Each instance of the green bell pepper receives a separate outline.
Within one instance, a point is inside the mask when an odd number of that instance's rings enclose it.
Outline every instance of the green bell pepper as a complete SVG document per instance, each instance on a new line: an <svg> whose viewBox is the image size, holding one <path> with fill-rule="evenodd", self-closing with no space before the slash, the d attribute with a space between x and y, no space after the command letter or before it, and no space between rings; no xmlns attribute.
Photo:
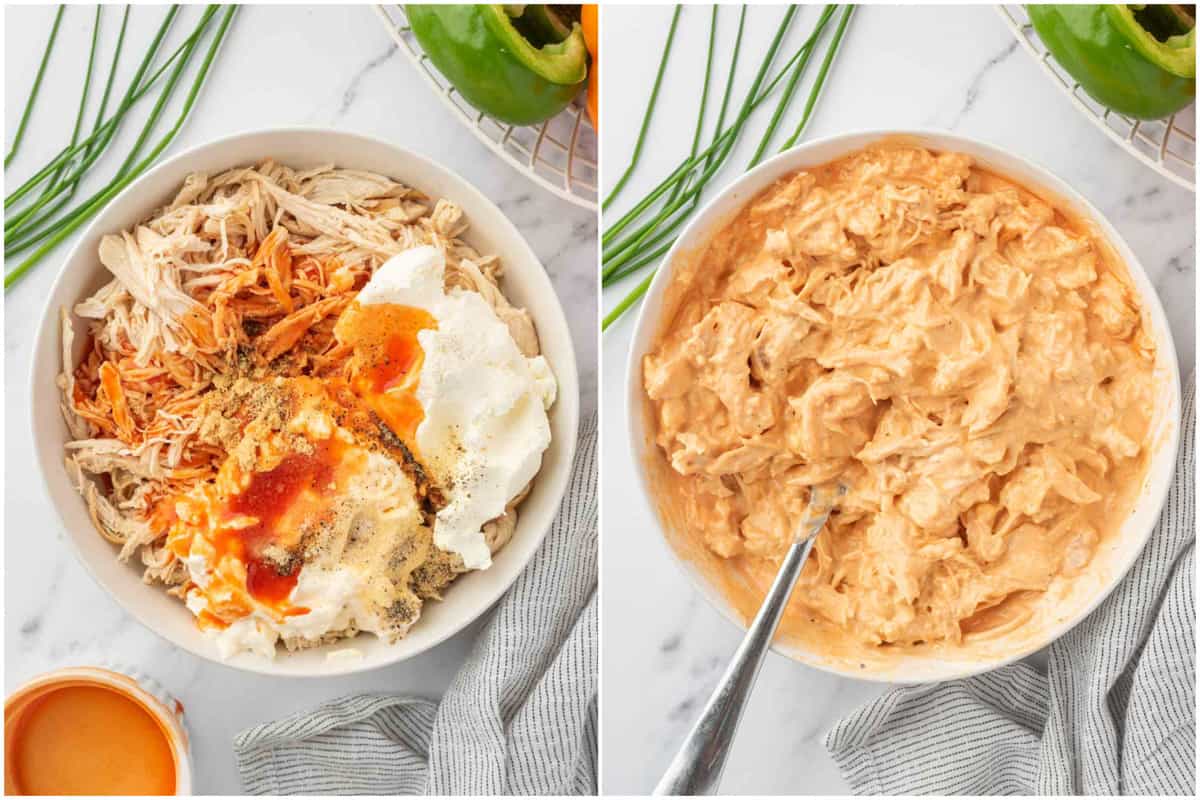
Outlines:
<svg viewBox="0 0 1200 800"><path fill-rule="evenodd" d="M1185 33L1177 33L1187 15L1172 14L1168 19L1160 10L1134 5L1027 5L1032 23L1043 43L1059 63L1095 100L1113 110L1136 119L1149 120L1166 117L1186 107L1195 98L1195 24Z"/></svg>
<svg viewBox="0 0 1200 800"><path fill-rule="evenodd" d="M508 13L519 8L488 4L484 5L406 5L405 10L410 26L426 55L451 84L476 108L499 120L516 125L534 124L552 117L564 109L577 94L587 76L588 55L580 26L576 23L563 41L547 43L539 47L524 37Z"/></svg>
<svg viewBox="0 0 1200 800"><path fill-rule="evenodd" d="M553 6L545 4L514 5L505 5L506 11L519 31L537 48L549 43L561 42L570 35L573 22Z"/></svg>

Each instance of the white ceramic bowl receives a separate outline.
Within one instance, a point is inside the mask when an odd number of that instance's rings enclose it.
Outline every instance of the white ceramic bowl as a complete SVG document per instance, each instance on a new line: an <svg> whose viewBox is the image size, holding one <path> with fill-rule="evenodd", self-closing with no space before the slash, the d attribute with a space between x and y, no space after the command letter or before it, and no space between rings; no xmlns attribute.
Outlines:
<svg viewBox="0 0 1200 800"><path fill-rule="evenodd" d="M91 574L136 619L174 644L200 656L246 670L275 675L322 676L368 670L407 659L443 641L477 618L508 588L539 546L555 515L566 485L576 445L579 391L573 347L564 313L544 268L522 235L490 200L453 172L407 150L375 139L338 131L300 128L258 131L232 136L183 152L151 170L115 198L87 229L66 260L46 304L35 346L31 379L32 429L38 460L51 501L60 514L70 542ZM63 464L64 444L70 439L59 409L59 391L55 383L61 360L60 308L73 306L109 280L96 255L100 237L140 223L171 198L190 172L213 174L232 167L251 164L267 157L296 168L328 163L383 173L432 197L452 199L462 208L471 226L464 238L480 252L500 255L505 267L503 291L514 304L527 309L535 323L543 352L558 380L558 398L550 413L552 440L532 489L519 508L519 522L510 542L496 555L490 569L461 576L441 602L427 603L421 619L405 639L390 645L368 634L336 645L291 653L280 652L272 662L247 653L223 661L214 643L198 629L189 610L160 587L143 585L139 565L118 563L115 549L94 530L82 500L72 487ZM361 652L361 659L328 660L327 650L350 646ZM82 353L84 326L77 321L76 358Z"/></svg>
<svg viewBox="0 0 1200 800"><path fill-rule="evenodd" d="M999 174L1006 176L1093 221L1123 261L1140 296L1144 322L1158 344L1156 376L1164 390L1153 423L1154 455L1139 497L1119 535L1104 543L1089 565L1088 575L1055 595L1046 612L1049 623L1017 641L1003 640L961 654L948 649L920 655L907 654L867 661L860 656L833 655L786 639L776 640L773 649L800 662L841 675L868 680L910 683L932 682L981 673L1029 655L1070 630L1111 592L1142 550L1158 518L1174 473L1180 422L1180 387L1177 355L1164 311L1140 262L1110 223L1085 199L1048 170L994 146L956 134L917 130L851 132L810 142L773 157L731 184L696 215L679 237L647 291L636 324L626 372L626 412L630 445L647 500L657 514L648 466L661 456L646 426L640 364L660 329L665 290L670 281L678 254L698 251L755 196L776 180L802 168L818 166L861 149L881 139L899 137L934 150L963 152ZM747 624L708 577L718 566L712 561L702 565L683 553L678 539L659 515L669 550L705 598L726 617L742 628Z"/></svg>

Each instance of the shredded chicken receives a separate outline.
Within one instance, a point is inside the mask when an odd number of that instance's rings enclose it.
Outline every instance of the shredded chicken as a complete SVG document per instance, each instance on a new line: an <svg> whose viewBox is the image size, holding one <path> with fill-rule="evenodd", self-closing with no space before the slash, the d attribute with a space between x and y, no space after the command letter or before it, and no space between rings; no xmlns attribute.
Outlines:
<svg viewBox="0 0 1200 800"><path fill-rule="evenodd" d="M818 539L793 598L792 635L824 621L850 640L872 647L961 642L967 635L1011 629L1054 578L1080 574L1102 539L1120 528L1145 475L1148 430L1155 406L1154 348L1122 266L1088 225L959 155L889 143L781 180L753 200L676 279L674 313L644 363L644 383L664 464L661 503L732 572L747 577L726 584L754 609L800 525L812 487L844 484L850 490Z"/></svg>
<svg viewBox="0 0 1200 800"><path fill-rule="evenodd" d="M337 318L379 265L391 256L418 245L434 245L446 255L446 284L480 293L495 310L526 355L538 353L538 339L528 314L511 306L499 288L501 262L476 252L461 237L468 226L459 207L445 199L434 203L415 190L382 175L327 166L304 171L269 161L216 175L190 174L171 203L131 230L102 237L97 255L113 279L73 308L74 315L88 322L81 354L69 312L62 312L63 412L73 440L66 445L66 465L101 536L118 546L121 561L140 554L147 582L165 583L182 598L189 573L165 542L167 527L156 516L159 502L214 479L229 452L201 432L205 398L217 384L245 374L291 377L326 375L341 369L346 356L333 335ZM507 541L515 525L517 497L504 515L487 524L486 539L494 551ZM418 589L433 598L462 567L447 556L437 578Z"/></svg>

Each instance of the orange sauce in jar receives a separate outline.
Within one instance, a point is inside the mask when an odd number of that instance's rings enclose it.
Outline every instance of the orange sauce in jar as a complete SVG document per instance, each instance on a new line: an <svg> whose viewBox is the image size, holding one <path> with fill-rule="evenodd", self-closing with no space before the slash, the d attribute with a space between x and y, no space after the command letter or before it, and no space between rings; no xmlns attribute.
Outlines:
<svg viewBox="0 0 1200 800"><path fill-rule="evenodd" d="M5 794L15 795L172 795L176 793L176 764L171 736L154 714L137 698L109 685L81 680L69 680L49 684L11 698L5 712Z"/></svg>

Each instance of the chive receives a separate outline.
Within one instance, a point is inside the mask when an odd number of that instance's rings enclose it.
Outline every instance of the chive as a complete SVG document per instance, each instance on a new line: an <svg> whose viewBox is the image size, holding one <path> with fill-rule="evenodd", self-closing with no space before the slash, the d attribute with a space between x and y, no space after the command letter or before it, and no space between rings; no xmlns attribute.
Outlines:
<svg viewBox="0 0 1200 800"><path fill-rule="evenodd" d="M119 130L125 115L138 99L146 94L151 86L177 58L186 48L190 48L207 24L213 13L212 7L206 10L197 29L156 73L151 79L143 84L143 77L153 60L178 11L178 6L174 6L170 10L158 30L147 52L137 70L114 116L104 127L98 138L69 150L84 151L84 158L72 175L71 180L78 180L95 163ZM6 220L6 233L9 224Z"/></svg>
<svg viewBox="0 0 1200 800"><path fill-rule="evenodd" d="M729 127L715 134L712 144L702 152L695 159L685 160L636 206L615 224L622 224L638 215L645 210L677 181L686 176L697 164L700 160L709 160L722 149L726 147L729 137L736 137L745 119L737 119ZM781 71L758 96L750 106L751 110L756 109L770 94L783 78L788 70L799 60L815 40L811 36L802 47L794 54Z"/></svg>
<svg viewBox="0 0 1200 800"><path fill-rule="evenodd" d="M721 134L734 83L743 35L746 12L746 5L742 4L737 30L725 88L712 139L705 160L706 166L710 165L715 155L714 149L718 138ZM624 277L667 251L674 240L673 239L664 247L660 247L649 254L638 258L633 266L611 266L604 274L602 285L606 286ZM643 244L645 248L655 247L669 235L677 225L672 225L657 234L651 239ZM692 200L685 213L690 213L699 202L699 194Z"/></svg>
<svg viewBox="0 0 1200 800"><path fill-rule="evenodd" d="M833 60L838 50L846 28L855 9L854 5L848 5L844 10L811 92L802 115L801 119L792 135L783 145L780 152L792 147L803 131L807 124L823 88L824 83Z"/></svg>
<svg viewBox="0 0 1200 800"><path fill-rule="evenodd" d="M684 176L702 160L711 163L712 158L719 156L723 161L729 150L728 137L736 136L745 120L742 118L725 130L714 136L713 144L696 158L686 161L655 189L647 199L651 201L659 196L674 182ZM622 267L629 257L621 258L618 263L612 263L612 254L624 249L625 243L610 251L610 259L605 259L606 267L603 273L605 286L653 260L668 250L674 239L664 246L641 258L633 265ZM791 68L815 43L816 37L815 33L790 60L781 71L751 103L751 109L757 108L775 88ZM652 241L646 243L648 247L660 241L686 219L687 209L682 216L674 221ZM692 205L696 202L697 191L693 196ZM707 181L707 177L700 185L701 190ZM643 205L648 207L649 203L643 200ZM706 170L709 175L715 170ZM637 216L632 211L628 216Z"/></svg>
<svg viewBox="0 0 1200 800"><path fill-rule="evenodd" d="M121 26L104 92L93 125L93 134L100 129L111 94L125 37L130 10L130 6L127 4L123 13ZM93 148L94 143L89 145L85 153L90 153Z"/></svg>
<svg viewBox="0 0 1200 800"><path fill-rule="evenodd" d="M708 90L711 72L713 54L715 47L715 38L718 7L714 4L712 9L706 66L698 114L689 157L695 158L702 132L707 103ZM676 183L667 202L669 204L675 200L679 194L688 184L692 176L688 175L683 181ZM635 247L641 244L643 238L636 241L628 240L623 247ZM697 200L693 199L692 203L693 207Z"/></svg>
<svg viewBox="0 0 1200 800"><path fill-rule="evenodd" d="M761 93L757 93L757 86L761 83L763 71L773 57L773 51L768 54L768 61L763 65L739 116L734 125L723 137L722 148L717 154L717 163L706 170L701 183L701 188L716 170L720 168L732 148L732 144L744 124L749 112L762 103L788 71L800 58L810 51L820 32L819 28L808 39L799 51ZM625 255L607 261L606 267L602 274L608 283L626 276L666 252L675 241L672 239L651 253L641 258L634 264L620 268L628 262L634 251L626 251ZM669 224L665 233L669 233L679 227L687 218L690 208ZM673 214L679 204L674 207L669 206L659 214ZM614 251L625 250L624 245L619 245Z"/></svg>
<svg viewBox="0 0 1200 800"><path fill-rule="evenodd" d="M612 257L601 275L608 283L615 282L658 258L669 249L674 239L649 253L641 255L631 264L627 263L635 252L642 252L644 248L650 248L662 241L687 220L698 203L698 191L689 204L668 226L652 239L648 240L643 236L635 240L628 240L612 252ZM794 57L788 64L795 63L783 97L748 169L757 164L786 107L794 93L796 84L808 61L816 42L836 7L827 5L813 33L802 47L799 62ZM779 81L778 76L762 94L760 100L764 99ZM653 222L655 228L660 223L660 219ZM786 66L779 77L787 73ZM704 183L697 187L702 190Z"/></svg>
<svg viewBox="0 0 1200 800"><path fill-rule="evenodd" d="M777 77L770 83L768 88L759 95L759 87L770 65L773 61L781 40L791 22L792 14L786 14L767 57L762 65L752 85L742 109L736 122L737 128L735 134L726 141L717 159L723 161L732 149L750 114L774 87L782 76L795 61L795 55L788 63ZM797 7L791 6L788 11L795 12Z"/></svg>
<svg viewBox="0 0 1200 800"><path fill-rule="evenodd" d="M152 85L193 41L194 36L185 41L151 79L142 84L141 80L179 8L172 7L160 27L119 108L100 130L74 147L64 148L51 162L44 166L20 187L4 199L7 207L33 189L60 164L94 144L102 151L109 141L113 138L123 116L134 103L148 92Z"/></svg>
<svg viewBox="0 0 1200 800"><path fill-rule="evenodd" d="M89 95L99 31L101 6L96 6L91 43L80 101L70 140L70 147L77 143ZM28 207L18 214L10 223L18 229L22 222L40 209L51 198L47 197L36 204ZM63 163L56 171L50 181L50 192L58 187L64 170L67 165ZM52 215L69 201L70 194L58 203L48 214ZM5 226L7 236L10 222L6 219ZM71 183L71 194L73 194L75 184Z"/></svg>
<svg viewBox="0 0 1200 800"><path fill-rule="evenodd" d="M6 257L23 251L53 234L62 221L44 217L37 222L41 229L30 232L27 225L21 236L15 237L18 241L7 243L5 250ZM162 106L173 92L194 50L197 40L193 39L181 58L176 64L160 96L156 109ZM143 142L149 131L149 125L153 124L154 116L140 134L138 143ZM101 192L86 201L74 211L86 206L99 195L103 193L103 188ZM202 17L201 26L206 25L211 13ZM119 170L113 180L119 180L123 173ZM75 212L68 212L68 218ZM76 172L81 174L83 167ZM127 157L126 164L130 163Z"/></svg>
<svg viewBox="0 0 1200 800"><path fill-rule="evenodd" d="M673 237L653 250L635 261L631 264L627 264L614 271L604 285L608 286L638 271L668 252L677 237Z"/></svg>
<svg viewBox="0 0 1200 800"><path fill-rule="evenodd" d="M91 140L83 151L85 158L91 155L94 149L99 143L93 140L101 126L110 97L119 62L119 58L122 51L131 6L126 5L122 18L122 22L117 42L105 87L93 126ZM44 217L53 217L75 194L78 187L79 178L70 182L70 188L66 195L49 211L45 213ZM24 232L24 228L19 228L14 235ZM6 229L10 221L6 220Z"/></svg>
<svg viewBox="0 0 1200 800"><path fill-rule="evenodd" d="M730 127L716 136L713 143L700 157L716 155L722 159L732 145L731 138L736 138L748 115L745 105L743 111ZM777 76L749 104L749 111L756 109L770 94L783 78L789 69L812 47L817 37L814 33L792 57ZM651 193L655 198L682 174L686 173L699 159L694 159L681 165ZM640 208L634 208L625 218L635 217ZM642 206L648 205L644 200ZM624 217L618 223L625 221Z"/></svg>
<svg viewBox="0 0 1200 800"><path fill-rule="evenodd" d="M735 136L738 132L736 120L728 129L723 129L716 133L710 145L695 158L686 160L682 163L657 186L651 192L656 198L677 181L684 177L702 160L708 164L721 148L729 136ZM788 62L779 76L773 79L758 99L752 105L752 109L757 108L773 90L782 78L784 73L805 53L806 44ZM629 212L626 216L632 216L638 209ZM648 196L643 202L650 199Z"/></svg>
<svg viewBox="0 0 1200 800"><path fill-rule="evenodd" d="M800 80L816 47L809 47L793 69L784 90L783 95L753 156L747 166L747 170L752 169L759 164L784 112L790 103ZM827 5L818 21L813 36L820 36L837 6Z"/></svg>
<svg viewBox="0 0 1200 800"><path fill-rule="evenodd" d="M117 177L124 175L135 162L137 155L141 150L165 108L169 93L163 92L160 96L152 111L149 119L143 128L131 151L117 172ZM196 31L197 35L203 31L216 11L218 6L210 5L201 19Z"/></svg>
<svg viewBox="0 0 1200 800"><path fill-rule="evenodd" d="M19 123L11 148L4 160L4 166L7 167L18 151L42 82L43 76L56 40L62 17L66 8L65 4L60 5L55 17L47 45Z"/></svg>
<svg viewBox="0 0 1200 800"><path fill-rule="evenodd" d="M800 75L805 69L818 39L837 6L826 7L815 29L800 49L760 93L756 89L762 78L762 69L738 117L727 130L722 130L720 121L712 144L701 156L686 160L654 190L604 234L608 238L645 212L666 189L690 177L700 160L705 160L705 170L700 182L701 189L711 173L712 160L716 159L718 166L725 159L744 126L748 113L760 105L786 75L788 79L783 101L778 106L750 165L758 163L792 95ZM811 91L798 126L785 143L781 151L791 147L802 133L820 95L854 9L853 5L845 7ZM668 251L677 237L672 238L651 252L640 256L629 263L633 249L614 263L606 263L603 285L619 280L654 262ZM645 294L656 271L655 267L604 319L601 326L604 331ZM650 222L651 229L656 228L680 205L668 203ZM691 213L689 208L646 246L651 247L682 222ZM628 241L621 243L609 252L624 251ZM768 64L774 53L768 53ZM684 192L684 201L691 192Z"/></svg>
<svg viewBox="0 0 1200 800"><path fill-rule="evenodd" d="M213 61L238 7L232 6L227 8L178 116L174 124L144 159L132 167L127 174L115 180L108 188L75 211L69 214L57 228L50 239L11 272L5 274L5 288L11 287L36 264L153 164L158 157L172 142L189 116L209 72ZM190 46L187 55L191 52Z"/></svg>
<svg viewBox="0 0 1200 800"><path fill-rule="evenodd" d="M796 6L789 6L770 46L734 125L739 131L753 108L753 102L779 48L783 37L796 11ZM736 138L735 135L725 137L717 164L709 167L701 174L700 182L707 181L718 168L728 154ZM628 214L602 235L602 244L606 243L629 225L637 216ZM667 205L659 214L671 214L680 207L682 203L694 196L694 189L684 193L683 197ZM647 229L644 225L631 235L638 237Z"/></svg>
<svg viewBox="0 0 1200 800"><path fill-rule="evenodd" d="M7 230L11 221L6 221L6 257L23 251L50 235L61 221L54 219L54 213L66 203L65 199L52 211L44 214L34 222L27 222L11 233ZM167 86L161 93L155 108L156 112L161 109L173 93L183 66L190 59L192 50L219 7L214 5L207 8L195 29L176 53L168 60L168 64L175 63L175 70ZM72 176L75 181L94 164L113 137L122 119L114 116L115 125L107 129L106 135L97 143L99 149L85 157ZM151 63L150 57L157 48L162 37L157 37L153 43L151 52L143 61L134 82L126 93L120 114L124 114L140 94L134 91L139 80ZM155 112L143 129L133 152L137 153L158 116ZM155 82L167 65L147 80L147 87ZM49 197L53 197L62 190L51 188ZM165 28L172 20L169 16L160 32L165 34ZM123 170L133 160L127 157ZM113 180L121 177L123 173L119 171Z"/></svg>
<svg viewBox="0 0 1200 800"><path fill-rule="evenodd" d="M724 94L715 129L718 133L722 129L734 82L743 33L747 5L743 4L741 10L735 41L734 50L732 55ZM711 163L712 154L710 154L705 164ZM714 132L714 141L718 134Z"/></svg>
<svg viewBox="0 0 1200 800"><path fill-rule="evenodd" d="M644 280L615 307L604 318L602 322L602 332L606 329L621 316L638 300L646 293L656 271L653 271L646 276Z"/></svg>
<svg viewBox="0 0 1200 800"><path fill-rule="evenodd" d="M101 14L101 6L97 5L95 12L91 41L82 92L78 109L71 136L70 145L73 146L77 143L86 107L87 99L89 95L98 40ZM57 176L52 182L56 182Z"/></svg>
<svg viewBox="0 0 1200 800"><path fill-rule="evenodd" d="M712 8L708 46L704 77L702 87L700 104L690 151L690 157L695 157L702 132L707 103L715 40L718 7L715 3ZM676 195L685 183L676 184Z"/></svg>
<svg viewBox="0 0 1200 800"><path fill-rule="evenodd" d="M706 166L711 164L716 152L711 151L722 129L733 87L743 34L746 11L746 5L742 4L733 52L724 92L714 131L712 143L705 161ZM637 267L632 269L627 266L614 270L604 281L603 285L607 286L609 282L617 280L655 258L670 247L670 243L664 248L659 248L650 255L639 258L636 263ZM643 248L654 247L667 238L678 224L674 224L661 231L643 244ZM685 216L695 209L699 201L698 193L684 211ZM714 24L717 6L714 5ZM696 153L693 148L693 158Z"/></svg>
<svg viewBox="0 0 1200 800"><path fill-rule="evenodd" d="M710 154L719 153L719 160L723 160L751 110L761 102L761 98L751 102L766 70L778 48L779 42L794 11L795 7L789 7L782 27L777 33L767 57L763 64L739 115L730 126L715 137L713 144L696 158L684 162L666 179L632 209L622 217L601 236L602 245L606 243L640 215L670 188L674 181L681 179L702 158L707 159ZM778 76L763 93L763 97L770 92L778 81ZM707 180L711 175L713 170L707 169L701 180ZM796 60L796 55L789 64Z"/></svg>
<svg viewBox="0 0 1200 800"><path fill-rule="evenodd" d="M682 4L677 4L673 14L666 43L652 90L647 106L631 160L625 171L609 195L602 203L602 209L606 209L626 183L632 174L639 160L647 131L653 114L662 80L672 47L678 21L682 8Z"/></svg>

